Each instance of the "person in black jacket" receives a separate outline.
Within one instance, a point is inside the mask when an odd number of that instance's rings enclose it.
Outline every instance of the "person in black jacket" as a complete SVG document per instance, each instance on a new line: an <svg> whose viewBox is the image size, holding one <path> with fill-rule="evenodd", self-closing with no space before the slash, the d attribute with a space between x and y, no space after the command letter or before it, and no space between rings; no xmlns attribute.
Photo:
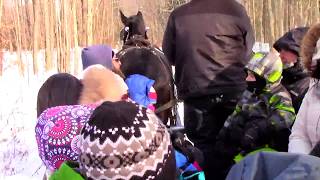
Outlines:
<svg viewBox="0 0 320 180"><path fill-rule="evenodd" d="M307 32L309 28L307 27L300 27L293 29L286 33L274 43L273 47L280 53L280 57L284 65L283 78L281 82L289 92L291 96L292 100L293 106L296 112L298 112L304 96L308 89L310 79L307 72L303 71L303 68L301 64L300 52L300 48L301 42L304 36Z"/></svg>
<svg viewBox="0 0 320 180"><path fill-rule="evenodd" d="M254 36L250 20L243 6L234 0L192 0L192 1L176 9L170 14L163 40L163 51L168 59L175 68L175 81L177 88L179 99L184 101L184 120L186 132L188 137L204 154L205 159L204 170L208 179L219 179L218 172L215 172L213 163L215 158L212 153L215 142L216 136L223 125L225 120L233 111L238 100L242 93L246 88L246 75L244 68L250 58L254 41Z"/></svg>

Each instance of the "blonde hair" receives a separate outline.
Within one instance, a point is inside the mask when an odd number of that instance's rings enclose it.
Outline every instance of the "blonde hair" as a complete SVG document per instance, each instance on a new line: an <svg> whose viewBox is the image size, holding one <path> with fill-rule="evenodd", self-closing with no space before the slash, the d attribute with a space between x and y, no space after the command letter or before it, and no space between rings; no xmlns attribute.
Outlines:
<svg viewBox="0 0 320 180"><path fill-rule="evenodd" d="M110 101L114 102L122 99L123 95L127 94L128 89L124 81L121 77L114 73L110 70L101 65L92 65L85 69L83 73L83 77L82 81L83 87L79 102L81 104L88 104L95 103L101 101Z"/></svg>

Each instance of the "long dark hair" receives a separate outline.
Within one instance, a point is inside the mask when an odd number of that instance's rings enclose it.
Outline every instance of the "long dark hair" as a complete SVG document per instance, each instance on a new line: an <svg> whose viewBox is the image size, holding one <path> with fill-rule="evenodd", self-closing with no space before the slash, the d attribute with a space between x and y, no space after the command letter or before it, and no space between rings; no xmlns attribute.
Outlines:
<svg viewBox="0 0 320 180"><path fill-rule="evenodd" d="M37 98L37 117L45 110L48 108L63 105L73 105L78 104L78 102L80 95L83 86L80 80L72 75L67 73L59 73L51 76L46 80L39 90Z"/></svg>

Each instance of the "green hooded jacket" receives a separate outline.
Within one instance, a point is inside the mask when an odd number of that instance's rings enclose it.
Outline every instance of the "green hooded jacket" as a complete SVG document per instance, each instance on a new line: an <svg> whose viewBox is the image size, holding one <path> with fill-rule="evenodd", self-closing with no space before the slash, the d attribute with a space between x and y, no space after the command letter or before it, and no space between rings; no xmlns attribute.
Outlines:
<svg viewBox="0 0 320 180"><path fill-rule="evenodd" d="M50 177L49 180L84 180L80 173L78 173L75 169L79 167L78 163L69 161L63 163L62 164L59 169L54 172Z"/></svg>

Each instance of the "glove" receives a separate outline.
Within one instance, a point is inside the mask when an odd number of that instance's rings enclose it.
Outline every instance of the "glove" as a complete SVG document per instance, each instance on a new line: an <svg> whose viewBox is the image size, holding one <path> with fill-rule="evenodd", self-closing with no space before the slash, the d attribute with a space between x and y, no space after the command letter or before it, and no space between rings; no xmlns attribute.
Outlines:
<svg viewBox="0 0 320 180"><path fill-rule="evenodd" d="M256 124L252 124L250 127L246 128L244 135L241 140L241 149L246 152L249 152L255 148L258 140L259 138L259 129L257 125Z"/></svg>
<svg viewBox="0 0 320 180"><path fill-rule="evenodd" d="M193 163L196 161L200 166L204 163L203 154L198 148L194 147L188 140L187 141L184 134L180 132L176 132L172 134L171 135L171 139L174 149L180 152L184 155L185 155L188 160L188 162Z"/></svg>
<svg viewBox="0 0 320 180"><path fill-rule="evenodd" d="M270 137L272 134L272 128L273 130L271 123L267 120L263 119L259 119L251 122L246 125L245 132L243 137L241 141L241 147L244 151L249 152L256 149L257 148L269 143L270 139Z"/></svg>

